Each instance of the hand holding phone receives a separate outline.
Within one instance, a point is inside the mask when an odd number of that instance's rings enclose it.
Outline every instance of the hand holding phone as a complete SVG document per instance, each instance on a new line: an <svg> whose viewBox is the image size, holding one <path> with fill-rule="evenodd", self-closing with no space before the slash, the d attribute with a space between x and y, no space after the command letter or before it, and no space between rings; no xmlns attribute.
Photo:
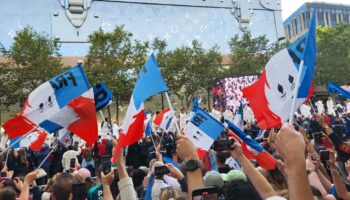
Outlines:
<svg viewBox="0 0 350 200"><path fill-rule="evenodd" d="M103 172L106 176L111 170L112 165L111 161L111 157L107 155L108 156L103 156L101 159L103 170Z"/></svg>
<svg viewBox="0 0 350 200"><path fill-rule="evenodd" d="M232 145L233 145L235 141L234 139L229 139L231 140L218 140L214 141L213 147L214 151L221 151L232 150Z"/></svg>
<svg viewBox="0 0 350 200"><path fill-rule="evenodd" d="M329 159L329 152L330 154L329 150L320 150L319 154L320 156L320 160L323 161L328 161Z"/></svg>
<svg viewBox="0 0 350 200"><path fill-rule="evenodd" d="M70 161L70 168L75 168L76 164L76 159L74 158L73 157Z"/></svg>
<svg viewBox="0 0 350 200"><path fill-rule="evenodd" d="M156 176L161 176L167 174L171 173L170 172L166 165L162 165L164 166L158 166L154 168L155 177Z"/></svg>

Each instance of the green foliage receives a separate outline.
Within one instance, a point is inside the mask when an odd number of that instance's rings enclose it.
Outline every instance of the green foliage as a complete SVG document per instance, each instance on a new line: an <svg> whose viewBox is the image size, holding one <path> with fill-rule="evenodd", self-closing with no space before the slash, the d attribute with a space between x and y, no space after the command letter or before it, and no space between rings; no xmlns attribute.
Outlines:
<svg viewBox="0 0 350 200"><path fill-rule="evenodd" d="M317 27L317 60L315 72L315 76L314 80L317 85L324 85L329 81L333 81L339 84L349 83L350 67L350 26L345 24L339 24L334 27Z"/></svg>
<svg viewBox="0 0 350 200"><path fill-rule="evenodd" d="M14 42L8 51L4 52L5 57L7 57L10 62L2 67L5 71L4 75L5 87L11 89L5 89L5 105L11 105L19 101L23 104L28 94L38 86L60 72L62 66L60 62L60 56L58 52L59 48L58 41L54 40L43 34L38 33L27 27L17 33L17 34L14 38Z"/></svg>
<svg viewBox="0 0 350 200"><path fill-rule="evenodd" d="M105 81L106 85L112 90L116 98L123 102L129 102L134 82L136 79L137 75L144 63L148 47L148 43L142 43L136 40L133 40L133 34L125 30L123 26L118 26L111 32L105 32L101 29L89 36L89 41L91 45L87 56L86 71L91 83L95 84L101 81Z"/></svg>

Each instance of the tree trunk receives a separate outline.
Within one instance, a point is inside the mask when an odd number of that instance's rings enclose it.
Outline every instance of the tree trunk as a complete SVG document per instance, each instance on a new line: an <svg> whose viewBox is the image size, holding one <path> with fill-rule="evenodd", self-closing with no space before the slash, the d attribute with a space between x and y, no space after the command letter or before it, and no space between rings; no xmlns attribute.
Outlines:
<svg viewBox="0 0 350 200"><path fill-rule="evenodd" d="M119 100L116 96L116 120L119 127Z"/></svg>
<svg viewBox="0 0 350 200"><path fill-rule="evenodd" d="M210 104L210 89L208 86L207 92L207 96L208 100L207 98L208 104L208 111L209 113L211 109Z"/></svg>
<svg viewBox="0 0 350 200"><path fill-rule="evenodd" d="M111 121L112 123L111 118L110 106L107 107L108 113L108 117L111 124Z"/></svg>

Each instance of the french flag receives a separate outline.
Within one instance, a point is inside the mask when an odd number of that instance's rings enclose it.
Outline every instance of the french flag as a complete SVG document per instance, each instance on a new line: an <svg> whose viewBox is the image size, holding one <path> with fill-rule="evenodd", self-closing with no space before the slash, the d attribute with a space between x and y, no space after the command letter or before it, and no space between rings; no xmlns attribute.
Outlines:
<svg viewBox="0 0 350 200"><path fill-rule="evenodd" d="M225 120L227 124L229 129L235 133L242 141L242 149L243 153L248 159L252 160L256 160L261 167L268 170L275 169L277 165L277 160L271 155L266 151L264 149L259 143L252 139L245 133L239 128L229 121Z"/></svg>
<svg viewBox="0 0 350 200"><path fill-rule="evenodd" d="M13 146L13 149L25 147L31 149L31 150L39 152L41 149L46 139L47 135L44 130L38 129L37 130L30 133L20 140L17 144ZM22 137L17 137L10 140L10 145L14 143Z"/></svg>
<svg viewBox="0 0 350 200"><path fill-rule="evenodd" d="M185 135L191 140L197 149L198 154L200 159L202 159L219 135L224 129L224 126L220 122L215 119L209 114L199 107L195 100L193 108L193 115L185 126L184 131Z"/></svg>
<svg viewBox="0 0 350 200"><path fill-rule="evenodd" d="M10 139L26 134L36 126L40 126L48 132L52 132L60 129L62 126L49 120L50 118L54 117L58 118L57 114L74 99L80 97L84 92L89 91L90 85L81 66L76 66L60 74L41 85L30 93L20 114L20 115L10 119L3 124L5 131ZM75 112L71 112L75 116Z"/></svg>
<svg viewBox="0 0 350 200"><path fill-rule="evenodd" d="M159 113L155 118L153 122L155 122L153 123L162 129L162 130L167 131L169 128L173 118L174 113L175 115L175 110L171 109L172 108L167 108Z"/></svg>
<svg viewBox="0 0 350 200"><path fill-rule="evenodd" d="M121 128L121 132L119 138L115 151L113 159L113 163L117 161L117 157L120 150L125 147L133 144L139 140L143 137L145 128L144 124L145 120L145 115L144 106L143 102L150 97L154 95L159 93L168 91L168 88L159 70L157 61L154 55L155 54L151 54L140 73L134 87L129 105Z"/></svg>
<svg viewBox="0 0 350 200"><path fill-rule="evenodd" d="M302 105L312 94L314 90L312 86L312 81L316 58L316 32L315 11L314 11L311 19L308 33L301 37L288 47L275 54L268 62L259 79L259 80L250 86L243 89L243 96L247 98L258 122L258 126L263 129L267 130L281 125L288 120L292 105L292 101L295 88L298 92L296 108ZM296 85L296 81L298 76L299 66L302 60L304 61L304 67L300 81L300 85Z"/></svg>

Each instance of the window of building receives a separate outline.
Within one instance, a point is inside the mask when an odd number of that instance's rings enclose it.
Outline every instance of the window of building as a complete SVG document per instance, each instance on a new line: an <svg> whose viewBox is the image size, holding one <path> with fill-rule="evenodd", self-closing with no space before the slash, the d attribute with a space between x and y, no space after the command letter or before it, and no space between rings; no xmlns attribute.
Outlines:
<svg viewBox="0 0 350 200"><path fill-rule="evenodd" d="M288 26L288 30L289 38L292 38L293 37L292 24L289 24Z"/></svg>
<svg viewBox="0 0 350 200"><path fill-rule="evenodd" d="M319 26L325 26L324 21L324 13L322 11L318 11L317 14L317 22ZM310 19L310 15L309 13L308 24L309 24Z"/></svg>
<svg viewBox="0 0 350 200"><path fill-rule="evenodd" d="M304 30L308 28L308 23L307 16L306 18L307 13L302 13L301 18L303 22L303 26L304 24L303 28Z"/></svg>
<svg viewBox="0 0 350 200"><path fill-rule="evenodd" d="M330 13L326 12L324 12L324 19L325 17L324 25L326 26L330 26L331 25L330 22Z"/></svg>
<svg viewBox="0 0 350 200"><path fill-rule="evenodd" d="M332 12L333 13L327 13L330 14L331 22L331 26L335 26L337 23L337 18L336 20L337 14Z"/></svg>
<svg viewBox="0 0 350 200"><path fill-rule="evenodd" d="M348 14L343 14L343 21L348 24L350 24L349 21L349 19L350 15Z"/></svg>
<svg viewBox="0 0 350 200"><path fill-rule="evenodd" d="M300 24L299 17L296 18L298 19L294 19L295 28L295 32L297 36L300 32Z"/></svg>

